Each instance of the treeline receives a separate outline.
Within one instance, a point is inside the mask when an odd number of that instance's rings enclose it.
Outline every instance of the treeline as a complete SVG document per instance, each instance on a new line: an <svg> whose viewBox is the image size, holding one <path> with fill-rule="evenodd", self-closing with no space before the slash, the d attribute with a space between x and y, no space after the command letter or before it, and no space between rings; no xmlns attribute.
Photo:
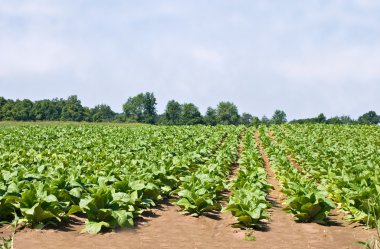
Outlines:
<svg viewBox="0 0 380 249"><path fill-rule="evenodd" d="M281 110L276 110L270 119L264 115L261 119L248 113L239 114L237 106L231 102L220 102L215 108L209 107L203 116L197 106L192 103L180 103L174 100L170 100L167 104L164 113L158 115L156 108L157 102L153 93L147 92L128 98L123 107L123 113L117 113L112 110L110 106L103 104L97 105L93 108L83 106L76 95L69 96L67 99L57 98L50 100L49 99L34 101L28 99L20 100L13 100L0 97L0 121L75 121L98 122L133 122L163 125L193 125L198 124L215 125L219 124L230 125L252 125L256 126L262 124L268 125L273 124L279 124L287 122L287 117L285 112ZM364 114L355 120L348 116L334 117L327 119L323 113L314 118L300 119L289 122L302 124L311 123L342 124L379 124L380 118L373 110Z"/></svg>
<svg viewBox="0 0 380 249"><path fill-rule="evenodd" d="M109 106L104 104L95 106L94 108L90 108L82 106L81 102L75 94L65 99L53 99L39 100L34 102L28 99L18 100L5 99L4 97L0 97L0 120L3 121L80 121L95 122L110 121L114 120L117 116L115 112L113 112Z"/></svg>

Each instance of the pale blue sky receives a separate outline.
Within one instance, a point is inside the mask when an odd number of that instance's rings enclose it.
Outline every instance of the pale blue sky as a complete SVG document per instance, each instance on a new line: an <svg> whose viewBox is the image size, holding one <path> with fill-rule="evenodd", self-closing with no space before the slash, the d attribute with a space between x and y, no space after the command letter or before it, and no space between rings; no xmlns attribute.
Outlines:
<svg viewBox="0 0 380 249"><path fill-rule="evenodd" d="M348 114L355 117L370 110L380 111L380 1L376 0L276 0L137 0L28 0L0 0L0 95L9 98L28 98L32 100L57 97L65 98L72 94L77 94L84 105L91 106L100 103L107 103L116 111L121 111L121 107L128 97L143 91L153 91L158 99L158 109L161 113L169 99L175 99L181 102L194 102L203 113L208 106L215 106L221 99L234 102L241 112L248 112L260 117L265 114L269 117L275 109L283 109L288 115L288 119L315 116L323 111L327 116Z"/></svg>

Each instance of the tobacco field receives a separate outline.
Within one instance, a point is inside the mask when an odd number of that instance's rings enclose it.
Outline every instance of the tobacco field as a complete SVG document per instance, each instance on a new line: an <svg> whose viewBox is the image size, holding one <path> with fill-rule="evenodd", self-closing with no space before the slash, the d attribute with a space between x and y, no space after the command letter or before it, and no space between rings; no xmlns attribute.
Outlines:
<svg viewBox="0 0 380 249"><path fill-rule="evenodd" d="M78 125L32 125L0 126L0 219L2 223L11 222L16 213L27 226L34 228L56 227L67 221L71 215L80 215L86 218L85 233L97 233L121 227L133 227L137 218L167 198L187 215L201 216L207 213L230 212L237 220L232 226L242 228L258 228L270 225L270 211L272 204L266 197L273 187L268 181L268 172L260 148L265 152L284 196L284 208L298 222L316 222L324 225L331 211L335 209L345 213L346 219L374 227L380 214L380 128L375 126L301 125L275 125L270 127L218 126L130 126L82 124Z"/></svg>

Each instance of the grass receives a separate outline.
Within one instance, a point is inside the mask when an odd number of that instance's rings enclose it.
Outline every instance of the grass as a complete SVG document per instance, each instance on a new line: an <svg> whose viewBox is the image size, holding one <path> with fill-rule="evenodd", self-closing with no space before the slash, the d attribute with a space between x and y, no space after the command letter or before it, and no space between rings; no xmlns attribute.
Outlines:
<svg viewBox="0 0 380 249"><path fill-rule="evenodd" d="M254 231L252 229L248 228L247 227L247 231L246 229L244 240L249 241L256 241L256 236L254 235Z"/></svg>

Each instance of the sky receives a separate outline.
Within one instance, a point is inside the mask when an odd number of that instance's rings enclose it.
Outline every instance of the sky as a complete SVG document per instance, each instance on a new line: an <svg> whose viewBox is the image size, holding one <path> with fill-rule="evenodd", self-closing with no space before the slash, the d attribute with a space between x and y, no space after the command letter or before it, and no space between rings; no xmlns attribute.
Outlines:
<svg viewBox="0 0 380 249"><path fill-rule="evenodd" d="M174 99L182 103L195 103L203 114L209 106L214 107L221 101L231 101L237 105L240 113L247 112L260 117L264 115L271 116L276 109L284 110L290 119L316 116L322 112L327 116L346 115L356 118L369 110L380 111L380 1L374 0L162 0L0 0L0 95L7 98L36 100L56 97L63 98L76 94L82 101L83 105L91 107L103 103L110 105L114 111L121 112L123 103L130 97L142 92L154 92L158 103L158 112L163 112L168 101Z"/></svg>

